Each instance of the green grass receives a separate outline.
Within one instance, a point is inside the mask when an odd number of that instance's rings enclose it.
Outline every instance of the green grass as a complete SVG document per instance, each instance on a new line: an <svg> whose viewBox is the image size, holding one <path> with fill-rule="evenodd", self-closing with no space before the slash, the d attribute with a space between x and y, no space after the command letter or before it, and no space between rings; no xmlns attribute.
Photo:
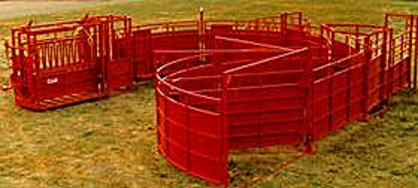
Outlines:
<svg viewBox="0 0 418 188"><path fill-rule="evenodd" d="M135 92L97 102L91 102L43 113L38 113L20 109L14 106L12 92L0 92L0 187L110 187L213 187L204 182L181 173L166 162L156 151L155 117L153 87L144 87ZM267 178L252 186L269 188L282 187L418 187L418 98L415 94L404 92L394 98L391 109L382 116L365 123L355 123L317 143L317 155L304 157L280 171L275 170L279 163L289 156L264 155L235 156L231 157L231 173L239 176L232 176L231 180L232 186L239 186L252 181L264 173L269 174ZM256 17L301 9L316 23L352 22L373 23L380 24L383 20L383 1L375 0L242 0L231 1L225 0L201 0L209 17L215 18L236 19ZM87 12L94 14L130 14L136 23L146 23L160 21L196 18L199 1L175 0L145 0L145 1L93 7L76 11L34 16L0 21L0 38L9 38L10 27L21 25L31 19L37 22L43 22L79 18ZM418 14L418 3L410 1L392 1L389 9ZM5 68L3 48L0 47L0 67ZM7 70L0 70L0 83L7 79Z"/></svg>

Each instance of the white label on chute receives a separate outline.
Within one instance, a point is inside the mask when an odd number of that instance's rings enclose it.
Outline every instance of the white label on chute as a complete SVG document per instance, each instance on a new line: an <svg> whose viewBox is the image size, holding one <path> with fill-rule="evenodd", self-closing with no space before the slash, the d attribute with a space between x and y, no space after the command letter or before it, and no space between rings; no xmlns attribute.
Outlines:
<svg viewBox="0 0 418 188"><path fill-rule="evenodd" d="M58 83L59 79L58 81L58 78L49 78L51 79L47 79L47 84L53 84Z"/></svg>

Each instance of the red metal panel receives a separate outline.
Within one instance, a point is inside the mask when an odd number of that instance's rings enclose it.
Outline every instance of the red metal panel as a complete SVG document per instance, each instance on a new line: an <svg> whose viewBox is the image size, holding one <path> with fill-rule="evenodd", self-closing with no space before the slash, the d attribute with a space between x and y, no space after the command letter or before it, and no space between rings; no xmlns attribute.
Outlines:
<svg viewBox="0 0 418 188"><path fill-rule="evenodd" d="M221 183L225 180L224 174L225 164L223 161L223 155L225 155L222 150L223 146L222 133L222 124L221 117L219 113L214 113L203 110L200 110L196 108L190 108L190 151L191 159L190 170L198 175L202 177L209 178L212 182Z"/></svg>
<svg viewBox="0 0 418 188"><path fill-rule="evenodd" d="M331 128L330 126L331 131L334 131L339 129L344 126L348 122L346 117L347 111L347 93L348 89L347 82L347 75L345 74L340 73L336 72L332 84L333 84L331 90L333 91L332 94L331 107L332 105L331 118Z"/></svg>
<svg viewBox="0 0 418 188"><path fill-rule="evenodd" d="M133 74L132 70L133 70L132 65L130 60L115 60L113 61L112 61L107 64L108 66L108 87L111 89L115 89L126 86L131 86L133 83Z"/></svg>
<svg viewBox="0 0 418 188"><path fill-rule="evenodd" d="M381 79L381 74L383 70L381 68L381 63L382 57L381 57L373 59L369 63L369 68L370 70L369 75L367 79L369 80L368 91L368 97L369 95L368 104L368 110L370 110L374 107L378 105L382 102L380 97L381 87L384 87L383 83L385 82Z"/></svg>
<svg viewBox="0 0 418 188"><path fill-rule="evenodd" d="M133 39L133 58L135 69L135 78L138 79L143 79L152 78L154 75L155 67L153 63L153 50L154 48L152 42L152 37L150 28L145 30L139 30L133 31L132 35Z"/></svg>
<svg viewBox="0 0 418 188"><path fill-rule="evenodd" d="M153 45L154 45L154 49L198 49L198 38L197 31L189 31L185 30L187 31L172 31L165 33L157 33L152 35Z"/></svg>
<svg viewBox="0 0 418 188"><path fill-rule="evenodd" d="M253 66L249 65L227 71L234 73L227 74L228 80L228 90L226 95L227 105L228 142L228 147L233 148L263 146L281 144L286 144L303 143L305 134L311 133L306 128L304 124L304 111L306 107L304 101L307 96L306 89L304 85L307 74L305 70L306 57L306 53L284 56L280 58L257 62ZM271 106L271 104L284 104L281 106ZM279 79L272 79L274 77Z"/></svg>
<svg viewBox="0 0 418 188"><path fill-rule="evenodd" d="M157 118L159 151L175 166L185 172L195 176L217 184L228 184L226 143L224 138L225 134L224 132L225 128L222 120L222 116L220 112L220 100L216 98L205 97L200 92L189 92L195 89L201 89L212 86L209 84L207 87L205 79L194 78L203 81L203 86L188 86L189 83L198 84L201 82L194 82L193 77L185 78L183 80L174 81L168 78L179 76L176 72L189 68L194 64L189 62L197 61L194 58L187 58L176 63L172 62L159 69L157 75L156 95L157 101ZM164 76L167 82L160 76ZM173 85L169 84L173 81Z"/></svg>
<svg viewBox="0 0 418 188"><path fill-rule="evenodd" d="M363 68L362 66L358 66L357 68L352 69L349 73L350 82L349 99L349 120L350 122L358 119L361 118L362 114L363 114L362 107L362 100L363 84L364 80L362 76ZM357 62L359 63L363 63L365 62L361 59L357 58Z"/></svg>
<svg viewBox="0 0 418 188"><path fill-rule="evenodd" d="M394 93L398 92L404 88L408 87L408 83L409 77L407 73L409 68L408 67L408 59L404 59L406 60L402 61L394 66L393 69L393 80L394 86L393 91Z"/></svg>
<svg viewBox="0 0 418 188"><path fill-rule="evenodd" d="M365 63L363 53L360 53L314 69L315 79L313 88L314 122L314 139L316 140L322 138L346 125L348 123L359 118L364 114L363 105L364 77L363 70Z"/></svg>
<svg viewBox="0 0 418 188"><path fill-rule="evenodd" d="M329 80L322 80L324 81L314 82L313 87L313 115L314 133L314 140L316 140L324 137L327 136L330 130L329 121L329 106L330 106L328 98L330 90L329 85Z"/></svg>

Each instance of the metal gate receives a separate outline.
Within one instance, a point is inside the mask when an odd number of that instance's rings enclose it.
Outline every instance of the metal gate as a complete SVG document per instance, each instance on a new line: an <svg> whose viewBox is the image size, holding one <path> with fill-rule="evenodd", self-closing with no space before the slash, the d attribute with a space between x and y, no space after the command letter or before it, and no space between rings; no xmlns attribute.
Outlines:
<svg viewBox="0 0 418 188"><path fill-rule="evenodd" d="M417 38L418 34L418 15L414 15L394 13L385 13L385 26L391 28L391 33L390 50L391 52L388 57L391 69L390 70L390 86L392 92L399 92L402 88L409 87L415 89L417 88L417 77L418 69L417 64L418 46L418 42Z"/></svg>
<svg viewBox="0 0 418 188"><path fill-rule="evenodd" d="M98 16L90 18L104 23L104 29L101 35L103 36L102 50L99 54L103 66L101 71L103 72L103 85L106 96L120 93L124 88L126 89L131 87L134 81L134 67L132 59L132 48L131 17L110 15L111 16Z"/></svg>

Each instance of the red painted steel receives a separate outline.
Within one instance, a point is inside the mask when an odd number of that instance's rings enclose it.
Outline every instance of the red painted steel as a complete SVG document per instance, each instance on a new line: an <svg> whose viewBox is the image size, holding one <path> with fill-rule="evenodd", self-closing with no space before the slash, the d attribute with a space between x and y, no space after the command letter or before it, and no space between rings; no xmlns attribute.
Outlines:
<svg viewBox="0 0 418 188"><path fill-rule="evenodd" d="M367 24L324 24L320 28L314 27L300 16L296 16L296 23L289 23L288 16L297 14L283 14L274 18L256 19L245 22L206 21L206 49L202 50L192 46L185 47L173 45L169 47L154 48L154 66L158 67L156 91L159 99L174 100L180 104L189 105L220 115L221 120L211 124L223 131L215 136L216 142L203 139L183 141L180 145L187 146L198 140L200 144L223 143L214 148L219 151L212 156L219 160L217 168L201 165L216 174L217 179L203 174L195 174L195 169L185 168L186 162L177 162L191 157L194 152L187 148L184 157L174 158L166 155L165 143L169 142L170 136L159 134L159 149L173 164L186 172L212 182L227 185L227 174L225 164L229 150L238 148L301 144L306 146L305 152L309 153L313 142L326 136L355 120L367 119L369 112L381 105L385 105L394 92L408 87L408 61L411 56L407 53L411 46L408 38L400 39L393 37L391 28ZM162 129L169 129L176 126L162 123L172 118L158 110L157 116L159 120L156 125ZM182 138L186 138L195 131L187 128L205 123L192 124L185 119L181 125L186 132ZM176 29L171 29L169 34L175 36ZM163 107L159 101L157 108ZM192 44L198 43L194 38ZM170 23L174 28L176 23ZM263 50L270 50L273 54ZM159 37L164 35L158 32Z"/></svg>
<svg viewBox="0 0 418 188"><path fill-rule="evenodd" d="M228 148L232 149L246 147L258 147L283 144L285 145L299 143L310 144L305 142L307 136L311 135L311 127L304 120L308 119L307 108L308 93L310 90L310 67L308 49L303 49L275 56L259 61L224 71L222 76L225 84L224 97L222 100L226 100L226 122L228 126Z"/></svg>
<svg viewBox="0 0 418 188"><path fill-rule="evenodd" d="M310 20L303 18L302 12L284 13L277 16L240 21L222 20L204 20L202 11L199 20L144 25L132 27L130 18L118 16L95 16L78 21L20 27L12 31L12 43L7 46L12 62L13 73L11 78L18 105L37 110L41 110L90 99L95 99L112 95L121 88L129 88L135 79L138 81L155 77L158 147L159 152L172 164L185 172L216 184L228 185L228 151L239 148L279 145L303 145L303 152L312 153L312 144L351 122L369 118L369 113L386 105L394 93L409 87L416 88L418 43L418 16L390 13L386 14L384 26L365 24L324 24L319 27L311 26ZM400 29L392 26L396 19L406 24ZM55 32L58 37L46 38Z"/></svg>
<svg viewBox="0 0 418 188"><path fill-rule="evenodd" d="M396 93L406 86L416 89L417 87L418 68L416 67L418 61L417 57L418 51L418 42L417 38L418 34L418 15L414 15L399 13L385 13L385 26L392 29L389 43L390 45L389 50L388 59L390 66L389 76L390 84L391 91Z"/></svg>
<svg viewBox="0 0 418 188"><path fill-rule="evenodd" d="M52 24L42 24L34 25L30 24L12 30L12 44L6 46L12 62L12 69L11 82L14 88L16 104L22 107L41 111L87 100L96 99L108 96L121 87L130 87L133 83L133 76L130 27L131 21L129 17L111 16L105 16L87 17L77 21L60 22Z"/></svg>
<svg viewBox="0 0 418 188"><path fill-rule="evenodd" d="M132 32L131 17L110 15L108 16L97 16L89 18L102 22L105 28L104 33L102 33L103 41L102 47L103 51L103 55L98 54L100 58L103 58L102 69L102 75L98 75L103 79L103 88L106 96L117 94L124 91L123 89L132 87L134 80L134 67L132 55Z"/></svg>
<svg viewBox="0 0 418 188"><path fill-rule="evenodd" d="M158 147L161 154L167 157L170 162L181 169L191 174L218 184L225 184L228 180L224 173L227 167L227 162L225 158L224 148L227 144L224 140L225 132L222 120L221 107L221 100L217 97L203 94L194 90L206 88L217 88L212 82L206 83L202 83L200 87L192 85L187 85L194 88L186 89L182 86L184 82L193 82L192 78L197 79L204 80L203 76L189 77L185 75L179 75L177 71L189 70L194 67L206 67L206 69L214 69L213 64L199 61L200 55L192 55L167 64L158 69L156 85L157 111L158 133Z"/></svg>

